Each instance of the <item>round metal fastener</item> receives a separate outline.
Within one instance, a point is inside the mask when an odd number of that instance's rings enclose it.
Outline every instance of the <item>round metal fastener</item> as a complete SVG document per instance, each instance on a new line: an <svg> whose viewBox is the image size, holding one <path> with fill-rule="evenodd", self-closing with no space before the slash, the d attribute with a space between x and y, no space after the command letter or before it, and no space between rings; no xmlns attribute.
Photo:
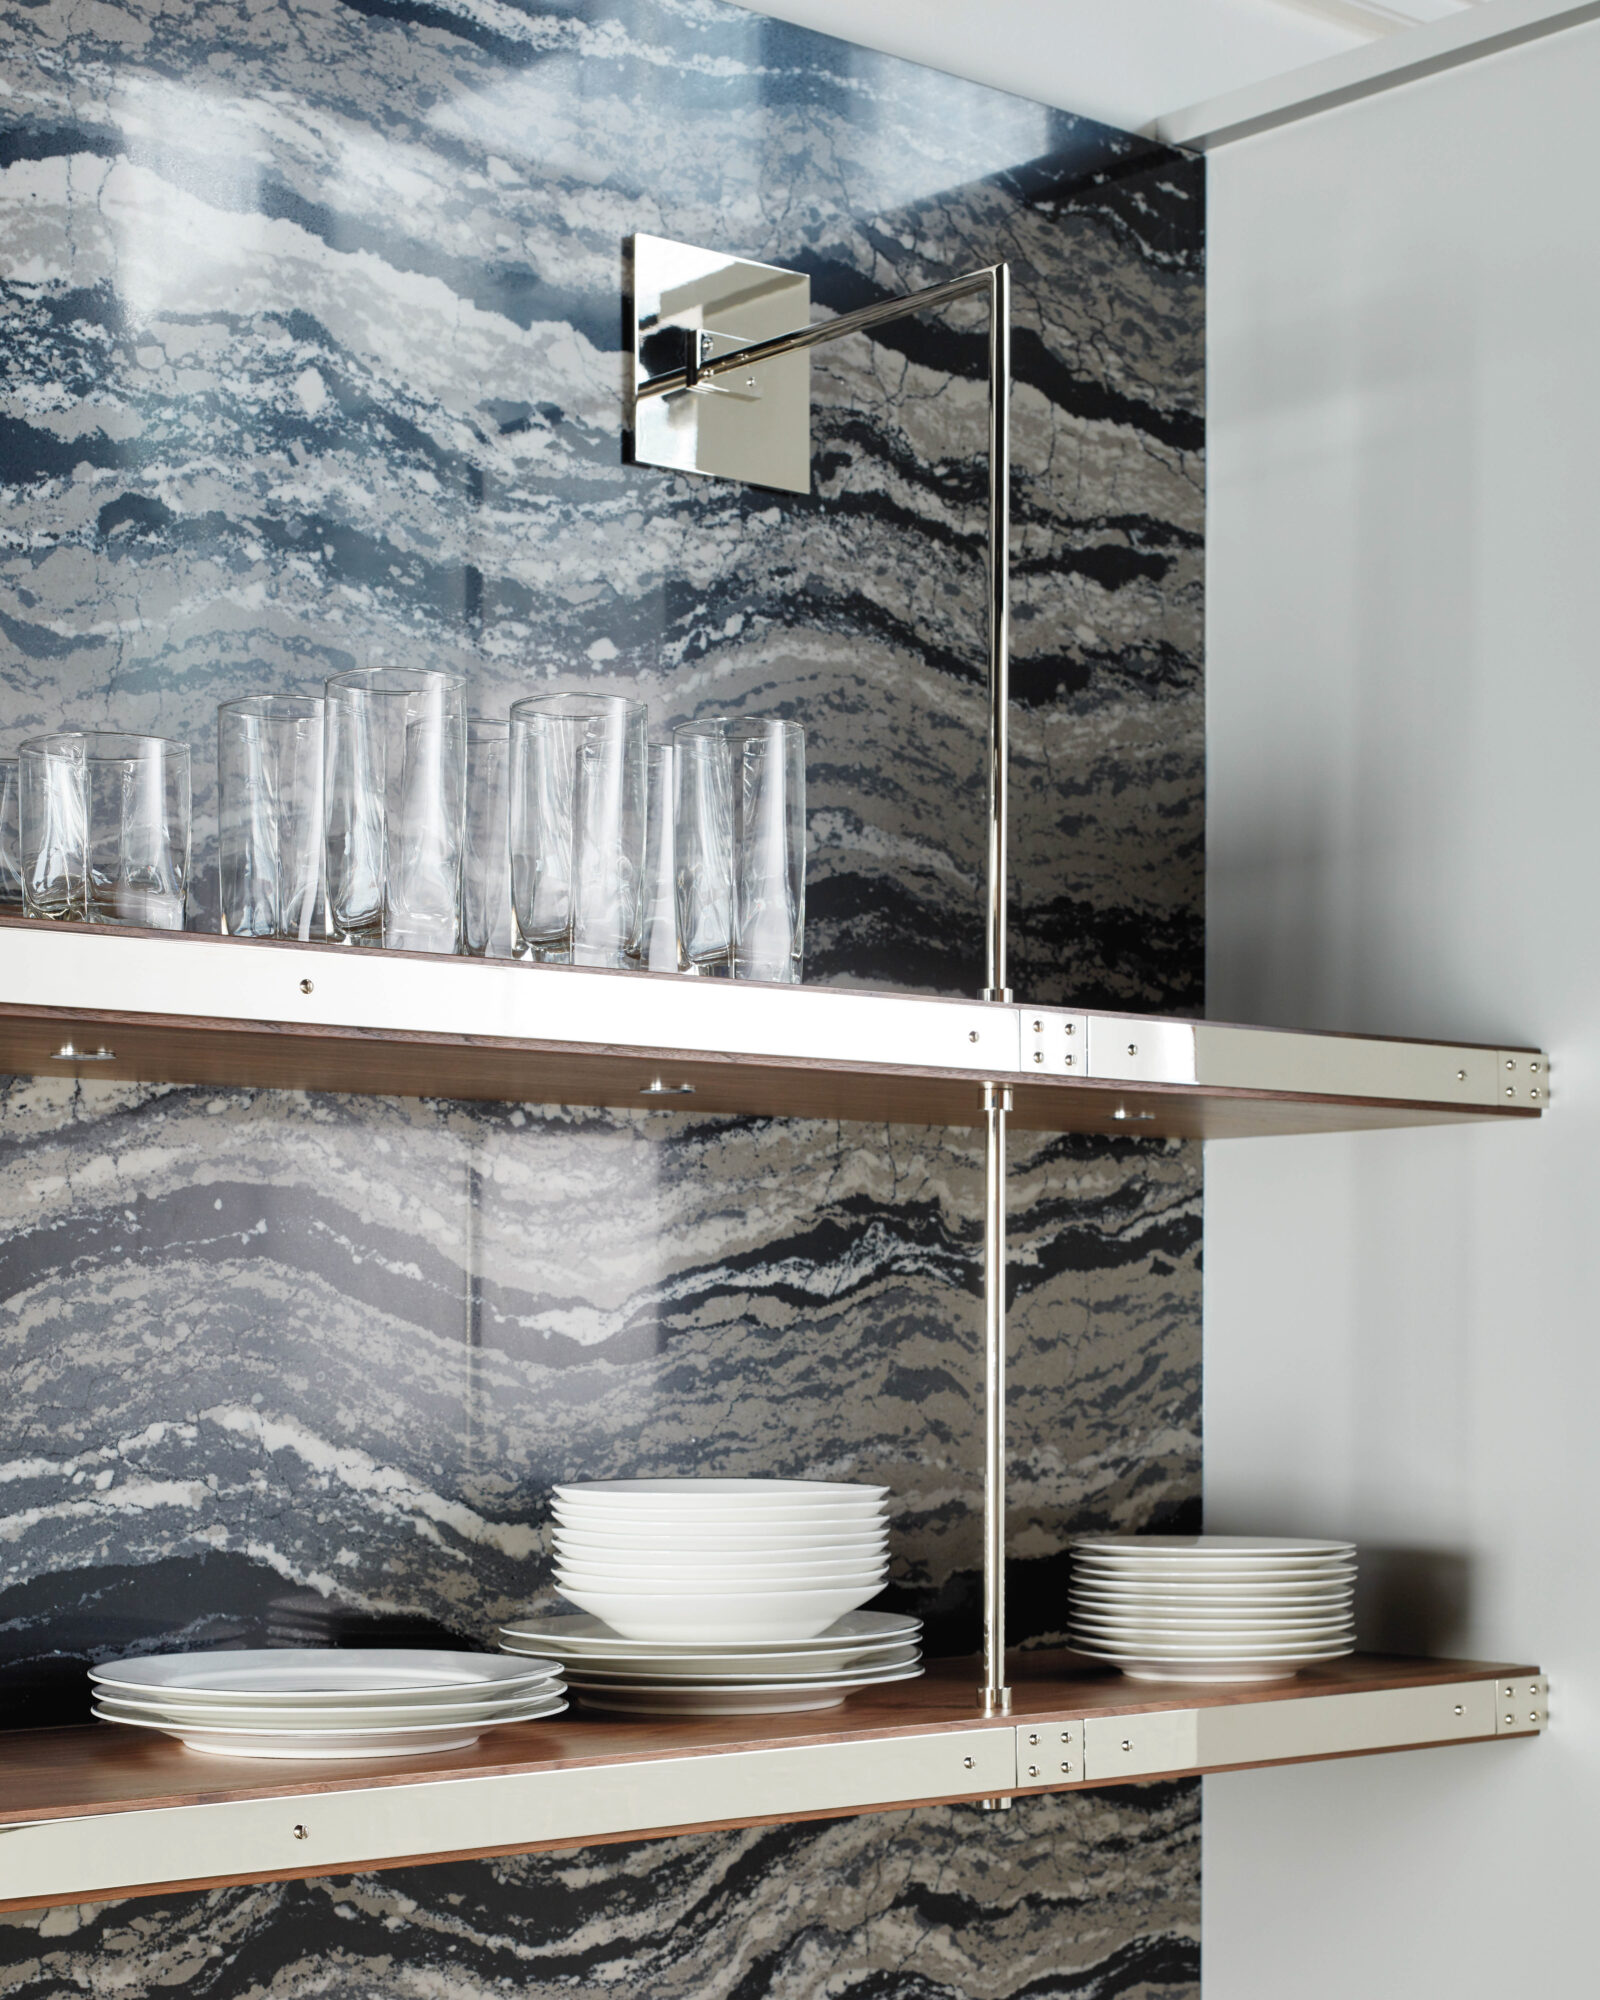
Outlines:
<svg viewBox="0 0 1600 2000"><path fill-rule="evenodd" d="M1028 1777L1036 1779L1039 1775L1039 1769L1037 1765L1030 1765L1028 1768Z"/></svg>
<svg viewBox="0 0 1600 2000"><path fill-rule="evenodd" d="M969 1042L973 1043L977 1043L979 1039L979 1032L975 1030L969 1032Z"/></svg>
<svg viewBox="0 0 1600 2000"><path fill-rule="evenodd" d="M1455 1715L1459 1717L1464 1715L1464 1704L1456 1704L1454 1708Z"/></svg>
<svg viewBox="0 0 1600 2000"><path fill-rule="evenodd" d="M1035 1064L1042 1064L1044 1059L1042 1051L1036 1050L1033 1055L1033 1060Z"/></svg>
<svg viewBox="0 0 1600 2000"><path fill-rule="evenodd" d="M310 995L314 990L313 980L306 978L300 981L300 989L303 994Z"/></svg>
<svg viewBox="0 0 1600 2000"><path fill-rule="evenodd" d="M1130 1739L1124 1739L1121 1746L1124 1752L1131 1752L1133 1746Z"/></svg>
<svg viewBox="0 0 1600 2000"><path fill-rule="evenodd" d="M1043 1024L1041 1019L1035 1019L1032 1024L1032 1031L1037 1034L1043 1032Z"/></svg>
<svg viewBox="0 0 1600 2000"><path fill-rule="evenodd" d="M1130 1057L1136 1057L1138 1053L1138 1049L1137 1044L1130 1042L1127 1046L1127 1052Z"/></svg>
<svg viewBox="0 0 1600 2000"><path fill-rule="evenodd" d="M1457 1080L1465 1080L1467 1072L1463 1069L1458 1069L1456 1073Z"/></svg>
<svg viewBox="0 0 1600 2000"><path fill-rule="evenodd" d="M969 1770L974 1768L975 1759L970 1755L964 1758L964 1767Z"/></svg>
<svg viewBox="0 0 1600 2000"><path fill-rule="evenodd" d="M1514 1098L1515 1094L1515 1089L1511 1086L1507 1086L1505 1092L1506 1098Z"/></svg>
<svg viewBox="0 0 1600 2000"><path fill-rule="evenodd" d="M1061 1772L1065 1775L1070 1774L1072 1767L1070 1761L1063 1761L1060 1766Z"/></svg>
<svg viewBox="0 0 1600 2000"><path fill-rule="evenodd" d="M295 1825L293 1829L293 1837L297 1840L304 1840L309 1837L308 1828L302 1823Z"/></svg>

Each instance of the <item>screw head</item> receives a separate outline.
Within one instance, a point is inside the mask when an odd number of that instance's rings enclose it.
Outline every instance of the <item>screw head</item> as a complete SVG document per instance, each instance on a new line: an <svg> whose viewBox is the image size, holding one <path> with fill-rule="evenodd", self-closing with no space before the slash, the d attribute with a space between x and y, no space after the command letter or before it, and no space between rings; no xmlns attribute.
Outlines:
<svg viewBox="0 0 1600 2000"><path fill-rule="evenodd" d="M969 1032L969 1042L976 1043L979 1041L979 1032L975 1030Z"/></svg>
<svg viewBox="0 0 1600 2000"><path fill-rule="evenodd" d="M1065 1024L1064 1033L1069 1036L1075 1034L1075 1023L1070 1021Z"/></svg>
<svg viewBox="0 0 1600 2000"><path fill-rule="evenodd" d="M1457 1080L1465 1080L1467 1072L1463 1069L1458 1069L1456 1073Z"/></svg>
<svg viewBox="0 0 1600 2000"><path fill-rule="evenodd" d="M970 1755L964 1758L964 1767L969 1770L974 1768L975 1759Z"/></svg>
<svg viewBox="0 0 1600 2000"><path fill-rule="evenodd" d="M1454 1708L1455 1715L1459 1717L1464 1715L1464 1705L1457 1703Z"/></svg>
<svg viewBox="0 0 1600 2000"><path fill-rule="evenodd" d="M1537 1088L1532 1088L1529 1094L1531 1099L1537 1100L1541 1094Z"/></svg>
<svg viewBox="0 0 1600 2000"><path fill-rule="evenodd" d="M300 989L303 994L310 995L314 990L313 980L305 978L300 981Z"/></svg>
<svg viewBox="0 0 1600 2000"><path fill-rule="evenodd" d="M304 1840L308 1838L308 1828L303 1824L296 1824L293 1829L293 1837L297 1840Z"/></svg>
<svg viewBox="0 0 1600 2000"><path fill-rule="evenodd" d="M1063 1761L1060 1766L1061 1772L1065 1775L1070 1774L1072 1767L1070 1761Z"/></svg>
<svg viewBox="0 0 1600 2000"><path fill-rule="evenodd" d="M1505 1720L1507 1726L1513 1726L1515 1719L1514 1714L1506 1713Z"/></svg>
<svg viewBox="0 0 1600 2000"><path fill-rule="evenodd" d="M1041 1019L1035 1019L1032 1024L1032 1031L1037 1034L1043 1032L1043 1024Z"/></svg>
<svg viewBox="0 0 1600 2000"><path fill-rule="evenodd" d="M1139 1054L1137 1044L1130 1042L1127 1046L1127 1052L1130 1057L1135 1057Z"/></svg>
<svg viewBox="0 0 1600 2000"><path fill-rule="evenodd" d="M1028 1768L1028 1777L1036 1779L1039 1775L1039 1769L1037 1765L1030 1765Z"/></svg>
<svg viewBox="0 0 1600 2000"><path fill-rule="evenodd" d="M1505 1096L1509 1099L1515 1097L1515 1089L1511 1086L1507 1086L1505 1090Z"/></svg>
<svg viewBox="0 0 1600 2000"><path fill-rule="evenodd" d="M1133 1746L1130 1739L1123 1739L1121 1747L1124 1752L1131 1752Z"/></svg>
<svg viewBox="0 0 1600 2000"><path fill-rule="evenodd" d="M1036 1050L1033 1055L1033 1060L1036 1065L1043 1063L1044 1057L1042 1051Z"/></svg>
<svg viewBox="0 0 1600 2000"><path fill-rule="evenodd" d="M1538 1725L1539 1717L1537 1711L1531 1711L1528 1717L1530 1724Z"/></svg>
<svg viewBox="0 0 1600 2000"><path fill-rule="evenodd" d="M1031 1746L1037 1746L1039 1739L1037 1733L1029 1733L1028 1741Z"/></svg>
<svg viewBox="0 0 1600 2000"><path fill-rule="evenodd" d="M1515 1063L1514 1059L1508 1058L1505 1063L1505 1067L1507 1071L1511 1071L1515 1069Z"/></svg>
<svg viewBox="0 0 1600 2000"><path fill-rule="evenodd" d="M1069 1052L1064 1058L1064 1067L1070 1067L1074 1066L1074 1056Z"/></svg>

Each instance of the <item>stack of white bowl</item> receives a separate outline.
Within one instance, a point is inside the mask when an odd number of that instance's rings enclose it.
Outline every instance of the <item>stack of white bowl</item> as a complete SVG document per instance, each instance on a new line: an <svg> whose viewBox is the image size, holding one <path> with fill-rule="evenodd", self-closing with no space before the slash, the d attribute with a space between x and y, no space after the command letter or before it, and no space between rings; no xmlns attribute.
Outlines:
<svg viewBox="0 0 1600 2000"><path fill-rule="evenodd" d="M168 1733L196 1752L251 1758L312 1759L425 1754L469 1748L488 1728L556 1716L566 1708L558 1663L550 1659L517 1661L501 1655L421 1649L347 1651L288 1647L157 1655L125 1660L91 1670L97 1719Z"/></svg>
<svg viewBox="0 0 1600 2000"><path fill-rule="evenodd" d="M919 1620L859 1611L885 1582L889 1558L885 1487L768 1479L644 1479L557 1487L554 1495L556 1579L564 1595L591 1617L529 1618L502 1629L501 1644L510 1651L545 1654L565 1663L568 1686L588 1705L645 1712L756 1712L831 1706L855 1688L920 1673Z"/></svg>
<svg viewBox="0 0 1600 2000"><path fill-rule="evenodd" d="M1354 1649L1355 1545L1347 1542L1256 1537L1099 1535L1073 1541L1068 1631L1073 1649L1117 1666L1133 1678L1203 1681L1270 1680L1289 1677L1302 1668L1347 1655Z"/></svg>

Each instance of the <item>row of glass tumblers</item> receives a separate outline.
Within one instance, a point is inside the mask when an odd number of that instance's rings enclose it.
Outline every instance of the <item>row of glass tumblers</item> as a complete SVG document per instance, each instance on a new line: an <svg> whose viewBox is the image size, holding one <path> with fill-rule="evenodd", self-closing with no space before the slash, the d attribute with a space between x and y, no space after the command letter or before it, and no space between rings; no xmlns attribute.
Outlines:
<svg viewBox="0 0 1600 2000"><path fill-rule="evenodd" d="M219 853L223 923L233 935L310 937L320 893L334 938L395 948L797 982L804 932L805 752L801 725L780 719L708 718L677 726L670 742L650 745L645 704L606 694L537 695L515 703L506 721L466 719L464 681L439 672L374 669L334 677L322 697L258 696L219 709Z"/></svg>

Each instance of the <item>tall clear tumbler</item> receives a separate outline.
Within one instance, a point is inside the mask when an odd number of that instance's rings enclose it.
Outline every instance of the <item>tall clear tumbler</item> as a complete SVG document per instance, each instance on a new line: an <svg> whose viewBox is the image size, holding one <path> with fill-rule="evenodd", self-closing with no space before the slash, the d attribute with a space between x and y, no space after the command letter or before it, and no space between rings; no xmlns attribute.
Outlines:
<svg viewBox="0 0 1600 2000"><path fill-rule="evenodd" d="M805 908L805 740L802 726L787 720L756 720L737 724L730 733L734 790L734 976L739 979L798 984L802 969Z"/></svg>
<svg viewBox="0 0 1600 2000"><path fill-rule="evenodd" d="M726 717L712 717L678 725L673 732L676 795L675 834L676 913L680 969L702 976L732 976L734 923L734 805L732 724Z"/></svg>
<svg viewBox="0 0 1600 2000"><path fill-rule="evenodd" d="M468 722L463 911L465 953L478 957L509 958L514 955L509 840L509 766L510 726L509 721L475 720Z"/></svg>
<svg viewBox="0 0 1600 2000"><path fill-rule="evenodd" d="M510 824L513 902L520 950L543 962L618 967L637 960L644 853L647 744L645 704L607 695L558 695L520 700L512 709Z"/></svg>
<svg viewBox="0 0 1600 2000"><path fill-rule="evenodd" d="M260 696L221 705L218 712L219 885L223 926L233 936L311 938L322 879L324 792L324 700L320 697Z"/></svg>
<svg viewBox="0 0 1600 2000"><path fill-rule="evenodd" d="M676 972L680 969L677 939L674 824L676 807L675 748L669 744L651 744L648 750L645 858L637 961L642 970Z"/></svg>
<svg viewBox="0 0 1600 2000"><path fill-rule="evenodd" d="M23 743L19 752L20 798L19 826L24 902L28 916L167 929L183 927L190 860L190 760L188 746L168 739L111 732L60 732Z"/></svg>
<svg viewBox="0 0 1600 2000"><path fill-rule="evenodd" d="M16 756L0 758L0 915L17 916L24 913L20 849L19 806L19 765Z"/></svg>
<svg viewBox="0 0 1600 2000"><path fill-rule="evenodd" d="M425 952L456 953L461 945L466 734L463 679L442 672L382 668L342 674L325 683L325 860L328 906L334 935L343 941Z"/></svg>

